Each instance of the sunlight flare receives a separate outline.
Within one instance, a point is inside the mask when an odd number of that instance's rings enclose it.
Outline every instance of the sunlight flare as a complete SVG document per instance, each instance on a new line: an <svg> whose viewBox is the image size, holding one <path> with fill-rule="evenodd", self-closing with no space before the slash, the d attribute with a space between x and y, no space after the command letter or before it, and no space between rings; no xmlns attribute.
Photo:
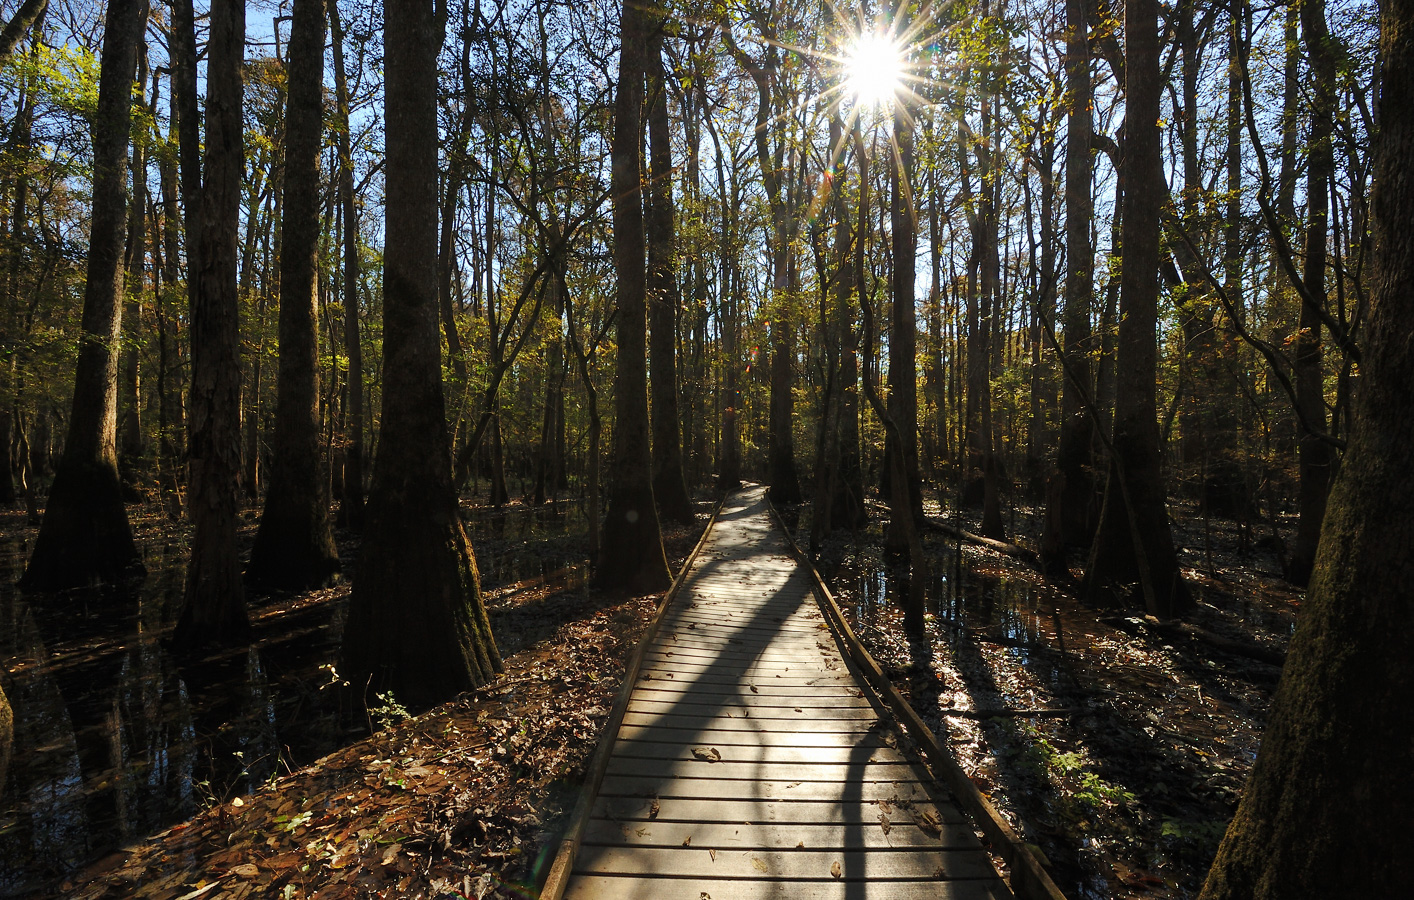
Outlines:
<svg viewBox="0 0 1414 900"><path fill-rule="evenodd" d="M902 48L891 36L867 30L855 40L846 55L844 68L847 90L859 103L870 106L883 106L893 101L903 86L905 73Z"/></svg>

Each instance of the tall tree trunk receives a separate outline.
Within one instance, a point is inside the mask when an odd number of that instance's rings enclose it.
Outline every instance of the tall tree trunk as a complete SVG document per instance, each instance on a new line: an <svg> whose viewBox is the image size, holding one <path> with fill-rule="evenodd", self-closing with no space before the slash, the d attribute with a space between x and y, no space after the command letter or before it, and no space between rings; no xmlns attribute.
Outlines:
<svg viewBox="0 0 1414 900"><path fill-rule="evenodd" d="M335 1L327 5L332 41L336 94L340 127L336 128L339 157L338 191L341 208L343 270L342 285L345 320L344 331L344 347L347 360L347 399L348 445L345 453L340 517L343 525L355 530L362 529L364 501L364 474L363 455L364 433L364 404L362 350L359 322L359 292L358 219L354 193L353 163L350 138L350 101L343 47L343 29Z"/></svg>
<svg viewBox="0 0 1414 900"><path fill-rule="evenodd" d="M366 515L365 540L351 595L340 668L353 684L391 692L404 704L434 704L478 685L503 669L481 599L476 563L462 523L452 482L450 437L445 416L438 329L437 262L437 56L441 42L431 0L402 0L384 6L386 159L383 418Z"/></svg>
<svg viewBox="0 0 1414 900"><path fill-rule="evenodd" d="M241 466L239 344L237 264L244 135L242 76L246 9L240 0L214 0L208 51L205 158L199 215L196 283L190 317L192 375L189 408L190 512L194 531L182 613L173 640L184 653L209 645L235 644L249 639L250 630L237 552L238 502L237 493Z"/></svg>
<svg viewBox="0 0 1414 900"><path fill-rule="evenodd" d="M662 57L662 27L656 28L646 56L649 104L650 184L647 230L651 237L648 243L648 304L651 333L650 338L653 494L662 518L689 525L695 518L683 471L680 425L678 412L677 333L677 312L682 300L677 281L677 255L672 184L672 165L666 77Z"/></svg>
<svg viewBox="0 0 1414 900"><path fill-rule="evenodd" d="M158 462L161 491L168 516L174 520L180 518L183 504L178 471L183 429L180 379L174 377L176 352L174 337L168 330L168 304L178 298L180 242L179 188L176 162L172 153L159 154L160 180L162 196L162 243L161 288L154 304L158 346L157 389L158 399ZM173 89L170 100L173 123L177 117L177 92ZM168 144L177 144L176 135L169 131Z"/></svg>
<svg viewBox="0 0 1414 900"><path fill-rule="evenodd" d="M536 452L533 503L538 505L542 504L557 492L563 463L562 447L565 368L563 345L564 321L564 303L555 274L556 266L547 276L549 280L546 289L552 314L550 330L545 339L546 351L544 403L539 444Z"/></svg>
<svg viewBox="0 0 1414 900"><path fill-rule="evenodd" d="M1330 498L1314 570L1254 767L1202 891L1202 900L1271 900L1294 897L1391 897L1403 895L1414 876L1414 855L1407 850L1407 813L1414 800L1414 773L1408 765L1414 720L1400 712L1414 705L1414 634L1408 626L1414 594L1414 484L1401 466L1389 464L1391 451L1414 444L1414 357L1408 327L1414 315L1414 181L1414 2L1391 0L1381 5L1382 93L1372 217L1374 240L1370 311L1354 428Z"/></svg>
<svg viewBox="0 0 1414 900"><path fill-rule="evenodd" d="M120 475L128 497L136 497L134 488L146 454L146 443L142 419L139 350L142 330L141 303L146 266L147 186L147 151L149 136L145 132L134 136L131 154L132 199L129 205L126 249L125 253L126 289L123 293L124 309L123 319L124 335L119 384L118 456ZM139 49L136 80L139 90L145 87L148 68L146 47L144 43Z"/></svg>
<svg viewBox="0 0 1414 900"><path fill-rule="evenodd" d="M660 526L653 493L647 388L645 243L641 189L642 110L644 94L645 50L660 7L653 5L626 4L622 12L620 66L615 99L611 179L613 202L613 254L618 286L616 329L618 353L615 387L615 423L610 495L601 538L601 554L594 581L600 588L626 588L643 594L665 589L671 580L662 543Z"/></svg>
<svg viewBox="0 0 1414 900"><path fill-rule="evenodd" d="M1310 55L1313 79L1307 179L1307 227L1304 246L1302 279L1307 293L1319 303L1325 303L1330 181L1334 168L1332 137L1334 124L1336 51L1326 25L1324 0L1305 0L1300 9L1302 37ZM1284 575L1293 584L1304 585L1311 577L1334 459L1331 447L1317 434L1302 432L1298 444L1299 486L1297 535ZM1307 303L1301 303L1293 363L1296 402L1306 426L1322 433L1326 427L1321 315Z"/></svg>
<svg viewBox="0 0 1414 900"><path fill-rule="evenodd" d="M902 472L905 477L904 491L891 490L889 495L907 500L906 508L890 508L890 522L885 535L885 547L895 553L906 553L909 547L909 533L922 519L922 500L918 453L917 339L916 302L917 212L914 191L914 113L902 95L893 100L893 151L891 166L890 222L893 260L892 297L889 337L888 412L894 426L887 436L901 442L890 447L886 438L886 454L893 453L897 457L889 464L891 472Z"/></svg>
<svg viewBox="0 0 1414 900"><path fill-rule="evenodd" d="M1090 467L1094 420L1084 405L1095 400L1091 300L1094 290L1094 249L1091 238L1093 212L1091 55L1089 50L1087 0L1066 0L1066 84L1065 213L1066 267L1061 329L1062 349L1061 419L1056 468L1047 486L1047 516L1041 556L1048 575L1068 574L1067 548L1090 545L1095 526L1090 514L1094 485Z"/></svg>
<svg viewBox="0 0 1414 900"><path fill-rule="evenodd" d="M825 471L817 473L819 489L826 492L817 499L817 525L813 530L812 539L819 541L826 530L859 528L867 521L859 453L858 418L858 366L854 308L856 283L854 257L855 241L864 241L863 234L852 235L844 179L842 174L830 181L831 203L835 218L833 255L836 274L827 350L834 378L827 407L823 458ZM844 146L847 139L840 114L835 110L830 121L830 144L833 156L839 157L834 169L843 173Z"/></svg>
<svg viewBox="0 0 1414 900"><path fill-rule="evenodd" d="M98 103L94 128L94 176L89 248L80 345L68 434L43 521L20 586L30 590L57 590L142 573L143 569L123 503L116 456L117 378L122 321L123 257L127 204L126 173L131 121L131 95L138 50L148 13L147 0L112 0L106 8ZM3 449L8 467L9 446Z"/></svg>
<svg viewBox="0 0 1414 900"><path fill-rule="evenodd" d="M1160 73L1157 0L1125 0L1125 83L1123 256L1114 433L1109 480L1088 574L1086 592L1093 597L1106 585L1139 583L1145 607L1151 615L1168 617L1185 610L1190 599L1181 579L1167 513L1156 405L1159 242L1161 182L1159 128Z"/></svg>
<svg viewBox="0 0 1414 900"><path fill-rule="evenodd" d="M325 39L325 0L295 0L288 52L288 76L281 233L279 335L276 411L269 485L247 573L252 584L268 589L300 591L323 586L338 571L339 561L330 525L321 464L318 369L318 251L321 238L319 157L323 134L323 51Z"/></svg>
<svg viewBox="0 0 1414 900"><path fill-rule="evenodd" d="M178 134L178 162L185 231L185 247L187 263L187 283L189 302L194 305L200 264L197 255L199 248L199 214L202 171L200 121L198 107L198 73L193 0L171 0L172 34L170 53L172 60L172 85L176 127Z"/></svg>
<svg viewBox="0 0 1414 900"><path fill-rule="evenodd" d="M21 163L15 176L11 206L8 263L3 272L3 292L5 307L7 338L21 333L21 283L25 254L22 250L27 238L29 213L28 204L29 167L23 163L32 155L32 133L34 100L27 78L21 81L16 113L9 138L9 150ZM0 365L0 504L9 505L17 499L14 461L12 454L14 422L20 410L19 383L19 353L10 353L8 362Z"/></svg>

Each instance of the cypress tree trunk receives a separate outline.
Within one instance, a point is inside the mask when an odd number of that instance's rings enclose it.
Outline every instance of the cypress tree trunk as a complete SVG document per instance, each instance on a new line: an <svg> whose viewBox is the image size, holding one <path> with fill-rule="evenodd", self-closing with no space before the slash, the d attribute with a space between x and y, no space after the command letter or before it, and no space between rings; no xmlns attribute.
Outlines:
<svg viewBox="0 0 1414 900"><path fill-rule="evenodd" d="M1307 228L1304 245L1302 278L1308 294L1318 302L1325 303L1330 181L1334 168L1332 139L1335 102L1335 53L1326 23L1324 0L1307 0L1300 4L1301 29L1311 60L1313 87L1307 175ZM1297 537L1284 575L1289 582L1304 585L1311 576L1334 460L1332 450L1318 435L1302 432L1298 444L1299 484ZM1326 421L1320 315L1303 301L1300 310L1293 363L1296 402L1309 427L1324 432Z"/></svg>
<svg viewBox="0 0 1414 900"><path fill-rule="evenodd" d="M892 451L896 456L889 473L902 472L905 478L904 491L891 490L891 496L907 500L905 508L890 507L890 522L885 535L886 547L897 554L909 551L909 531L923 519L917 436L918 409L916 366L917 330L915 304L917 236L917 217L914 194L914 147L913 114L902 95L894 98L893 124L895 152L891 160L893 192L889 202L893 266L891 311L889 337L888 412L894 426L887 437L899 442L890 447L891 440L886 439L886 455Z"/></svg>
<svg viewBox="0 0 1414 900"><path fill-rule="evenodd" d="M437 55L440 43L432 0L402 0L385 4L386 89L385 104L387 162L385 216L384 359L385 384L381 435L366 512L365 540L353 586L340 667L353 684L391 692L404 703L430 706L478 685L503 669L481 600L476 564L461 519L452 482L450 437L445 420L437 290Z"/></svg>
<svg viewBox="0 0 1414 900"><path fill-rule="evenodd" d="M1160 174L1159 116L1160 78L1157 0L1127 0L1125 8L1126 60L1126 111L1124 160L1123 257L1113 450L1108 484L1087 578L1086 593L1093 596L1105 585L1139 583L1148 613L1166 618L1182 611L1190 600L1180 577L1165 501L1156 406Z"/></svg>
<svg viewBox="0 0 1414 900"><path fill-rule="evenodd" d="M359 299L358 221L354 193L353 167L349 131L350 98L343 52L343 31L336 3L328 3L328 11L332 42L337 101L341 128L336 129L340 163L338 189L341 208L343 265L342 291L345 314L344 346L347 359L347 395L348 446L345 453L340 516L343 526L360 531L363 521L364 495L363 445L364 441L364 407L362 353L358 313Z"/></svg>
<svg viewBox="0 0 1414 900"><path fill-rule="evenodd" d="M318 281L317 256L321 237L319 156L323 129L323 56L325 21L324 0L295 0L289 45L283 216L281 225L279 337L277 401L269 484L247 574L251 584L270 589L306 590L322 586L338 571L339 561L330 526L321 462L318 399Z"/></svg>
<svg viewBox="0 0 1414 900"><path fill-rule="evenodd" d="M208 54L205 161L199 211L197 268L191 313L192 376L189 404L189 510L194 528L182 613L172 640L185 653L204 646L237 644L250 638L236 540L238 521L238 486L241 469L239 348L237 262L243 157L243 69L245 8L241 0L214 0Z"/></svg>
<svg viewBox="0 0 1414 900"><path fill-rule="evenodd" d="M565 372L563 351L564 305L559 289L558 279L551 274L546 288L548 304L552 312L550 332L545 337L546 353L544 403L539 444L536 452L533 503L538 506L557 493L562 466L563 400Z"/></svg>
<svg viewBox="0 0 1414 900"><path fill-rule="evenodd" d="M864 237L851 235L848 206L842 174L831 179L831 206L835 215L834 248L836 274L828 334L829 345L826 349L834 379L826 409L822 471L817 473L817 518L812 530L812 540L818 541L826 530L861 527L866 521L858 443L858 369L853 307L855 283L853 242ZM842 173L845 141L844 123L836 110L830 121L830 144L839 158L835 170Z"/></svg>
<svg viewBox="0 0 1414 900"><path fill-rule="evenodd" d="M651 332L649 361L651 365L653 493L663 518L689 525L695 518L683 471L677 380L677 313L681 300L676 274L677 256L671 174L672 168L666 81L662 57L662 28L658 28L647 52L648 87L650 101L648 126L651 163L647 230L653 237L648 243L648 303Z"/></svg>
<svg viewBox="0 0 1414 900"><path fill-rule="evenodd" d="M20 586L29 590L56 590L143 573L123 503L116 456L117 382L122 313L123 257L127 210L126 171L131 121L131 94L138 49L148 14L147 0L114 0L107 6L94 137L94 176L90 238L81 335L68 435L37 539ZM10 450L7 441L2 453L8 471Z"/></svg>
<svg viewBox="0 0 1414 900"><path fill-rule="evenodd" d="M147 190L147 158L148 134L141 133L133 136L130 168L133 188L128 218L128 231L124 265L127 272L123 320L125 339L120 363L118 441L120 477L128 497L136 499L135 485L144 464L146 445L143 423L138 347L141 340L141 298L146 264ZM146 45L139 47L136 81L140 92L145 85L148 68Z"/></svg>
<svg viewBox="0 0 1414 900"><path fill-rule="evenodd" d="M1088 546L1095 532L1090 512L1094 486L1090 468L1090 449L1093 439L1093 417L1083 408L1087 399L1094 401L1095 386L1092 361L1091 300L1094 289L1094 248L1090 237L1093 217L1092 132L1092 96L1086 0L1066 0L1066 94L1067 128L1065 155L1065 213L1066 267L1060 336L1063 342L1062 363L1061 419L1056 468L1047 485L1046 529L1041 546L1043 564L1048 575L1068 575L1067 547Z"/></svg>
<svg viewBox="0 0 1414 900"><path fill-rule="evenodd" d="M615 427L610 496L602 530L600 558L594 581L601 588L625 588L643 594L665 589L671 580L662 544L660 526L653 495L647 397L645 247L640 175L645 51L659 8L625 3L621 27L620 69L615 101L611 183L613 202L614 260L618 285L616 331L618 354L615 384Z"/></svg>
<svg viewBox="0 0 1414 900"><path fill-rule="evenodd" d="M1381 5L1383 76L1372 215L1374 240L1370 313L1354 429L1329 501L1315 566L1254 768L1203 889L1202 900L1270 900L1295 897L1397 897L1414 878L1414 855L1408 852L1408 810L1414 803L1414 772L1407 763L1414 736L1414 633L1408 626L1414 589L1414 483L1391 457L1414 443L1414 348L1408 337L1414 310L1414 246L1409 227L1414 211L1414 2L1391 0Z"/></svg>

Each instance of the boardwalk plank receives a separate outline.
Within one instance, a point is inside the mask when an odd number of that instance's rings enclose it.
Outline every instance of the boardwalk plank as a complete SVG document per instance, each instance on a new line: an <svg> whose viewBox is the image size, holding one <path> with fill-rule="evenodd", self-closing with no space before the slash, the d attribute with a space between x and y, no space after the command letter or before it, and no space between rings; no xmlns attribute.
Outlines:
<svg viewBox="0 0 1414 900"><path fill-rule="evenodd" d="M594 807L595 817L615 822L678 821L712 823L793 823L805 825L855 825L876 827L879 815L887 808L891 822L910 824L926 813L938 819L944 827L965 826L963 815L952 805L919 801L904 809L891 803L886 807L879 802L898 795L891 787L888 791L865 791L865 798L852 801L824 800L705 800L668 797L657 798L658 812L653 814L654 797L615 797L601 796Z"/></svg>
<svg viewBox="0 0 1414 900"><path fill-rule="evenodd" d="M938 791L925 771L898 750L896 734L880 720L875 698L863 691L814 600L807 571L796 564L766 513L759 488L730 498L648 647L585 828L566 896L578 900L633 898L844 900L1002 900L1011 896L968 823L947 793Z"/></svg>
<svg viewBox="0 0 1414 900"><path fill-rule="evenodd" d="M585 845L575 870L595 874L660 874L674 877L777 878L798 881L832 881L832 864L838 862L842 872L839 880L848 881L982 879L996 876L990 860L983 850L939 850L928 848L823 850L719 849L714 860L707 847L682 846L682 838L674 848ZM678 825L685 837L690 837L691 825Z"/></svg>
<svg viewBox="0 0 1414 900"><path fill-rule="evenodd" d="M711 900L1001 900L1012 897L1000 880L943 882L933 881L862 883L700 879L692 878L674 879L604 876L585 876L572 883L565 896L571 900L701 900L705 896Z"/></svg>
<svg viewBox="0 0 1414 900"><path fill-rule="evenodd" d="M684 838L690 838L690 846L722 850L758 848L788 850L802 848L814 850L893 849L912 847L974 849L977 841L970 828L963 825L945 825L935 835L911 823L896 824L892 820L887 834L880 825L878 808L874 807L875 819L854 824L827 824L719 822L676 822L659 817L654 820L617 822L607 819L594 819L584 838L586 844L675 848L681 846Z"/></svg>

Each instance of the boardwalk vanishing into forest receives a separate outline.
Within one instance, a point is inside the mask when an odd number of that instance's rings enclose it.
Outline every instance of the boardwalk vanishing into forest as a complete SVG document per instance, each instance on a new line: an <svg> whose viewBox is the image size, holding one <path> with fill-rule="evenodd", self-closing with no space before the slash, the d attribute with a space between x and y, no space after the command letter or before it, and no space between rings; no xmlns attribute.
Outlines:
<svg viewBox="0 0 1414 900"><path fill-rule="evenodd" d="M575 900L606 898L794 898L1002 898L1012 896L960 809L941 785L934 785L926 769L900 752L896 733L837 641L812 593L812 571L794 559L787 538L771 517L762 487L728 497L647 647L590 814L564 895Z"/></svg>

